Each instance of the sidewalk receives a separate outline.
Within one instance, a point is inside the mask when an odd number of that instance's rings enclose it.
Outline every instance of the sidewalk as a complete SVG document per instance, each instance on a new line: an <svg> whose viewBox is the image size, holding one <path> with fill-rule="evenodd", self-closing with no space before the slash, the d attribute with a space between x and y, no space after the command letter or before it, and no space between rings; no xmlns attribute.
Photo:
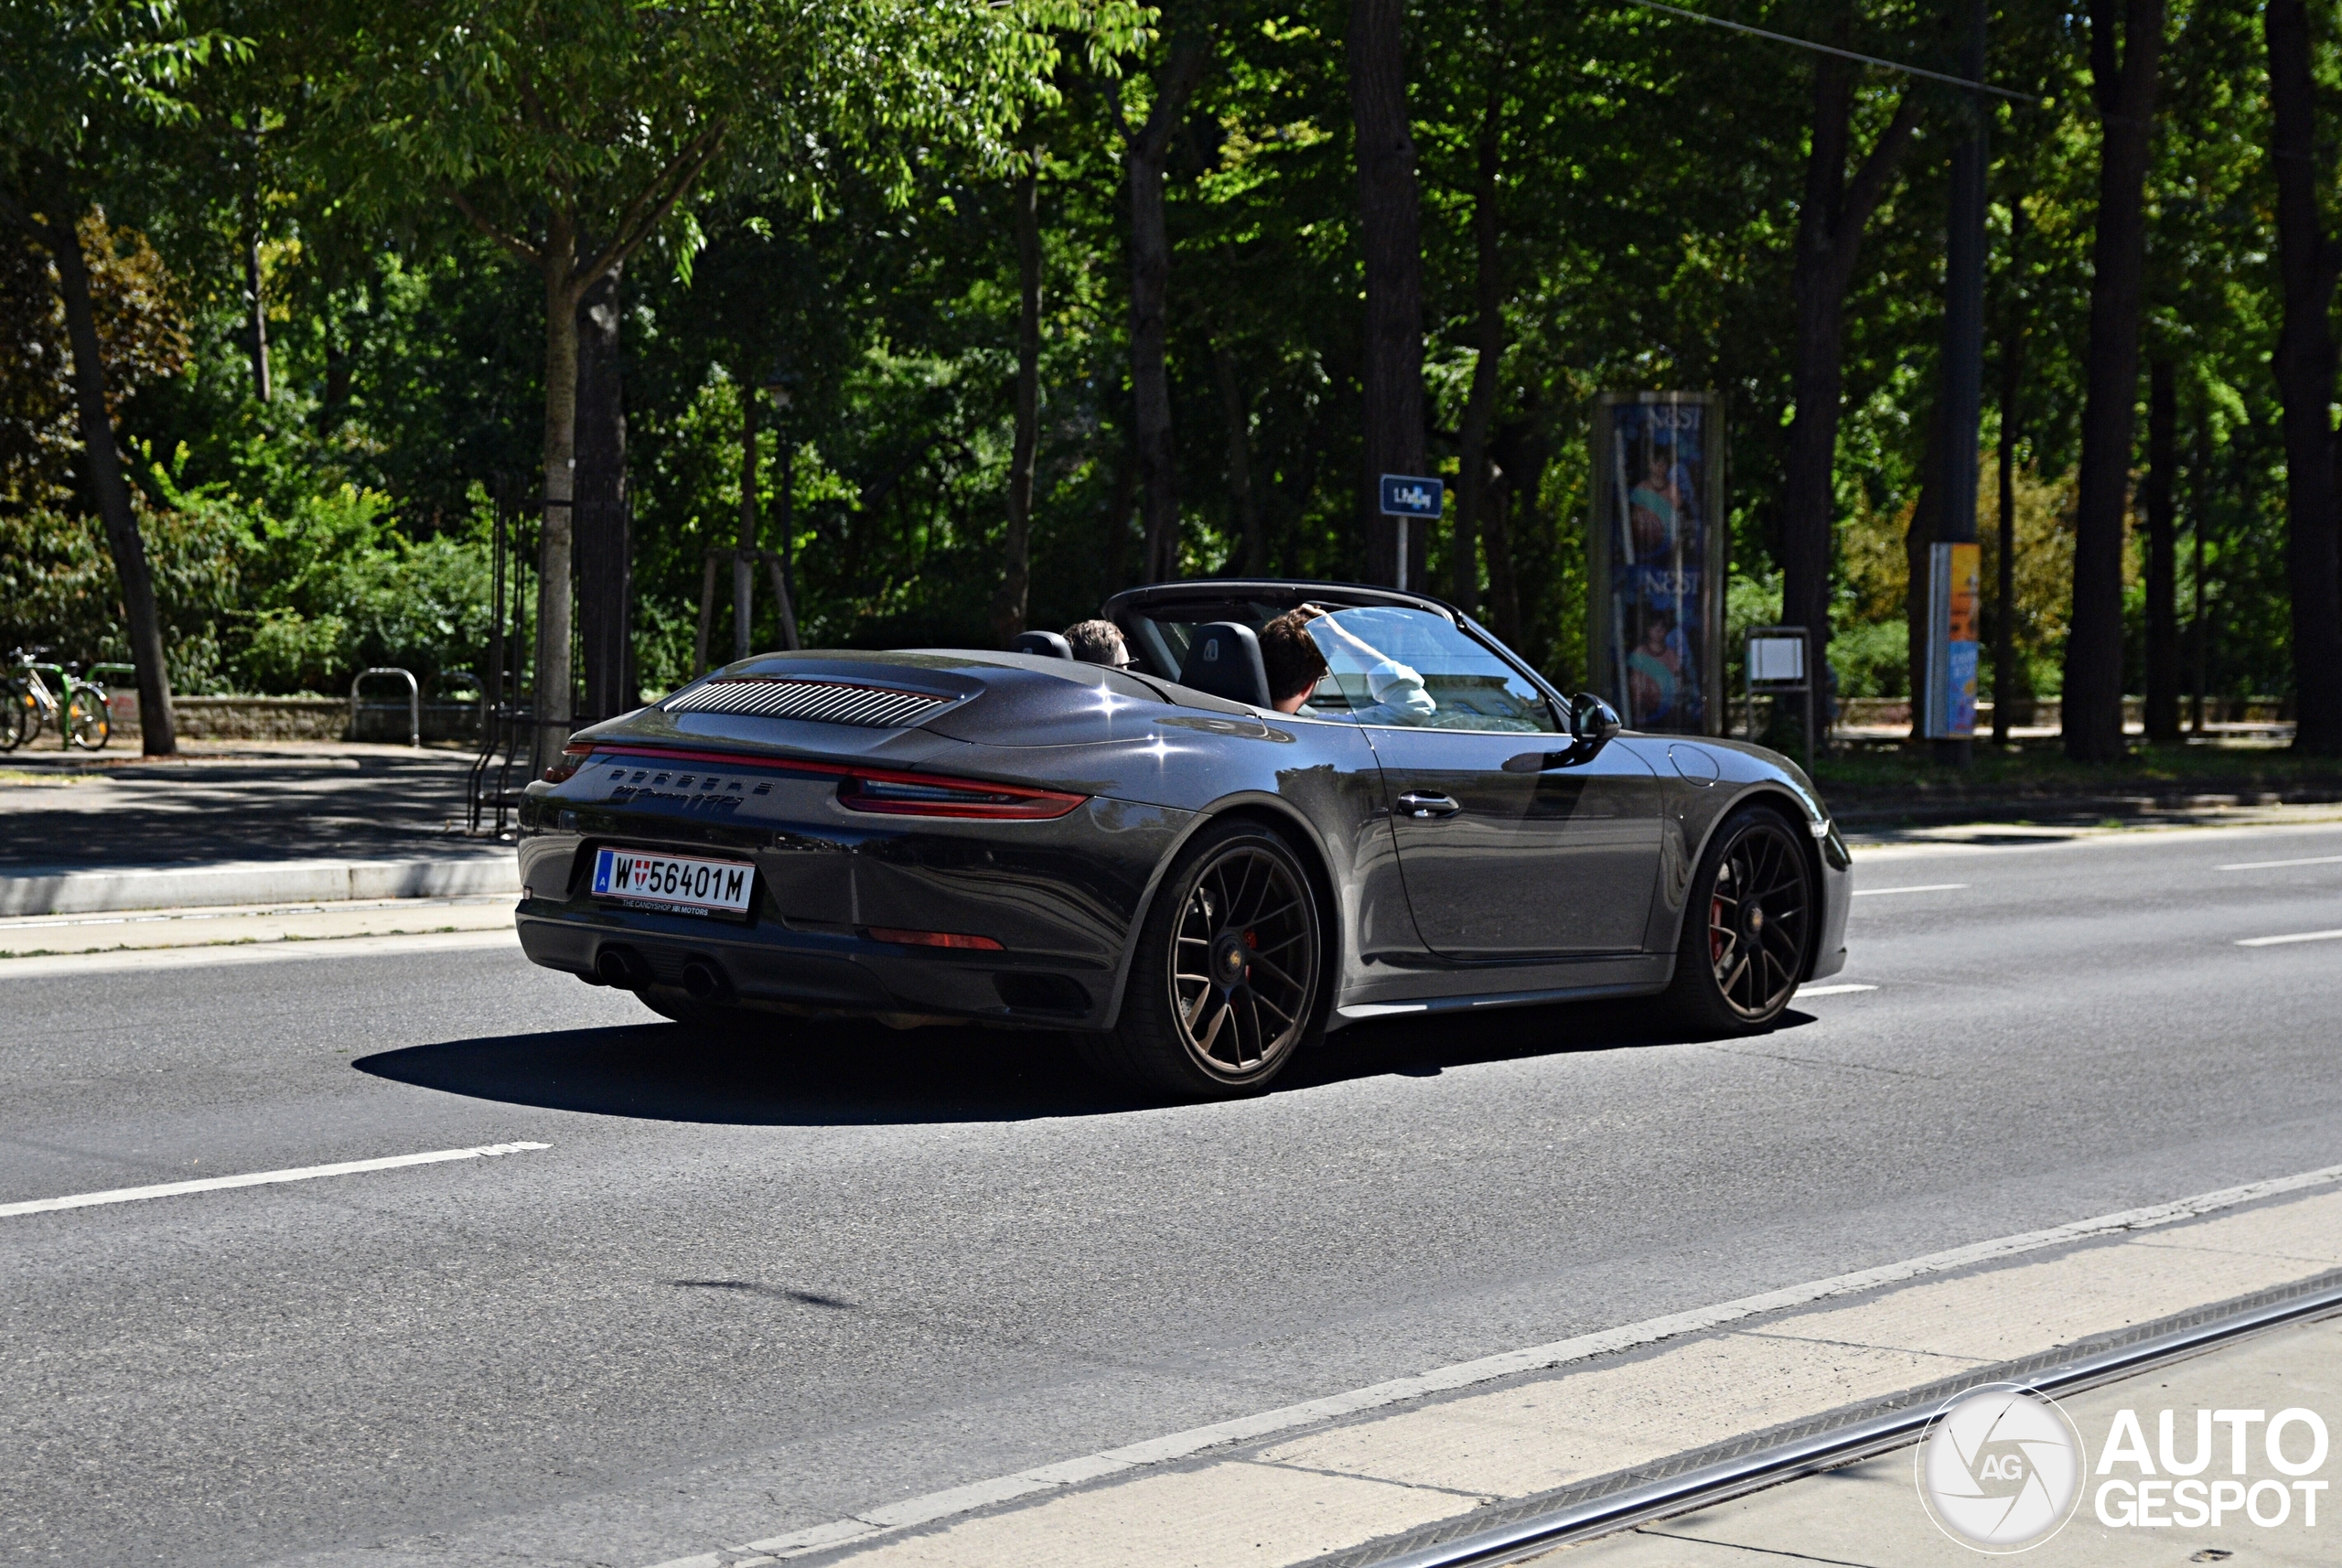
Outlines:
<svg viewBox="0 0 2342 1568"><path fill-rule="evenodd" d="M0 918L82 914L144 908L267 905L509 894L518 889L510 847L463 835L469 752L357 743L193 743L180 757L152 760L133 755L19 752L0 757Z"/></svg>
<svg viewBox="0 0 2342 1568"><path fill-rule="evenodd" d="M1927 1518L1918 1497L1914 1451L1908 1447L1704 1509L1531 1559L1554 1568L1776 1568L1799 1563L1839 1564L1845 1568L1918 1568L1975 1564L1980 1553L1949 1539ZM2312 1409L2330 1421L2342 1411L2342 1319L2329 1319L2251 1337L2205 1355L2060 1400L2095 1455L2121 1410L2133 1410L2151 1443L2158 1438L2162 1410L2175 1411L2181 1454L2193 1448L2195 1411ZM2330 1564L2342 1556L2342 1504L2326 1492L2311 1525L2294 1497L2285 1523L2261 1527L2233 1508L2220 1525L2188 1528L2165 1507L2159 1530L2102 1524L2093 1506L2099 1477L2086 1473L2082 1501L2065 1530L2027 1554L2027 1561L2066 1568L2112 1568L2142 1563L2237 1562L2238 1566ZM2257 1430L2249 1447L2245 1487L2278 1477L2255 1451L2262 1446ZM2204 1479L2229 1478L2233 1460L2223 1442ZM2114 1474L2135 1477L2136 1467L2124 1464ZM2263 1518L2275 1511L2264 1496Z"/></svg>

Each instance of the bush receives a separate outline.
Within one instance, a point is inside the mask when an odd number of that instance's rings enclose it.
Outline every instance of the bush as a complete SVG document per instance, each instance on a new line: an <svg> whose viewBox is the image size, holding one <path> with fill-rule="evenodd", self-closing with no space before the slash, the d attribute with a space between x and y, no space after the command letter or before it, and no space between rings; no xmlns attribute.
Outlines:
<svg viewBox="0 0 2342 1568"><path fill-rule="evenodd" d="M1841 698L1871 697L1904 697L1909 694L1907 623L1900 618L1848 628L1837 633L1831 641L1828 654L1838 679L1838 694Z"/></svg>

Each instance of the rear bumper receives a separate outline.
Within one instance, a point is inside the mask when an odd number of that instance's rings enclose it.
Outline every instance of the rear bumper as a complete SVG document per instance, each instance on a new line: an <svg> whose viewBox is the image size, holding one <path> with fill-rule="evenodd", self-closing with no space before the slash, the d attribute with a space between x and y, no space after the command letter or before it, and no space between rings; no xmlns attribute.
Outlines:
<svg viewBox="0 0 2342 1568"><path fill-rule="evenodd" d="M797 932L767 922L747 927L693 918L568 908L552 900L524 900L516 921L526 956L540 965L594 978L605 950L618 949L622 966L639 964L654 985L682 993L684 967L695 959L714 965L728 987L728 999L749 1006L906 1018L994 1019L1043 1027L1102 1028L1109 1025L1113 971L1032 959L1008 953L910 948L849 935Z"/></svg>
<svg viewBox="0 0 2342 1568"><path fill-rule="evenodd" d="M570 810L533 789L521 814L519 938L532 962L582 975L682 994L693 961L714 966L724 999L750 1006L868 1015L986 1020L1080 1030L1112 1026L1133 927L1146 890L1188 814L1097 799L1059 820L994 822L899 818L822 821L812 810L759 823L742 811L709 824L639 811ZM752 909L746 922L623 907L590 895L590 864L601 845L736 858L756 866ZM923 946L875 940L873 929L960 934L998 944L990 948ZM841 818L826 779L813 802Z"/></svg>

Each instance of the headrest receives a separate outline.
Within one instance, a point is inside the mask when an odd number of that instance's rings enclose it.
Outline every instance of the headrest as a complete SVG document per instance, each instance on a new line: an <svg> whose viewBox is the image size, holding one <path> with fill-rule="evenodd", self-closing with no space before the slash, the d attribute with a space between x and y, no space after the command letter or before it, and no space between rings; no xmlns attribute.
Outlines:
<svg viewBox="0 0 2342 1568"><path fill-rule="evenodd" d="M1265 709L1272 706L1267 679L1255 632L1247 627L1234 622L1217 622L1198 627L1177 677L1180 683L1198 691Z"/></svg>
<svg viewBox="0 0 2342 1568"><path fill-rule="evenodd" d="M1074 656L1069 642L1059 633L1043 630L1028 630L1017 635L1010 643L1010 650L1037 656L1072 660Z"/></svg>

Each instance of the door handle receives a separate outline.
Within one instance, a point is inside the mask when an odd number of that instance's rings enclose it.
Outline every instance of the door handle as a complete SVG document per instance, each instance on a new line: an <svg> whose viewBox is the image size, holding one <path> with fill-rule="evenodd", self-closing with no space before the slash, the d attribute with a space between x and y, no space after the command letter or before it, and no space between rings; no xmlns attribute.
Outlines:
<svg viewBox="0 0 2342 1568"><path fill-rule="evenodd" d="M1444 793L1409 792L1399 795L1396 801L1402 814L1418 819L1449 817L1461 811L1462 804Z"/></svg>

